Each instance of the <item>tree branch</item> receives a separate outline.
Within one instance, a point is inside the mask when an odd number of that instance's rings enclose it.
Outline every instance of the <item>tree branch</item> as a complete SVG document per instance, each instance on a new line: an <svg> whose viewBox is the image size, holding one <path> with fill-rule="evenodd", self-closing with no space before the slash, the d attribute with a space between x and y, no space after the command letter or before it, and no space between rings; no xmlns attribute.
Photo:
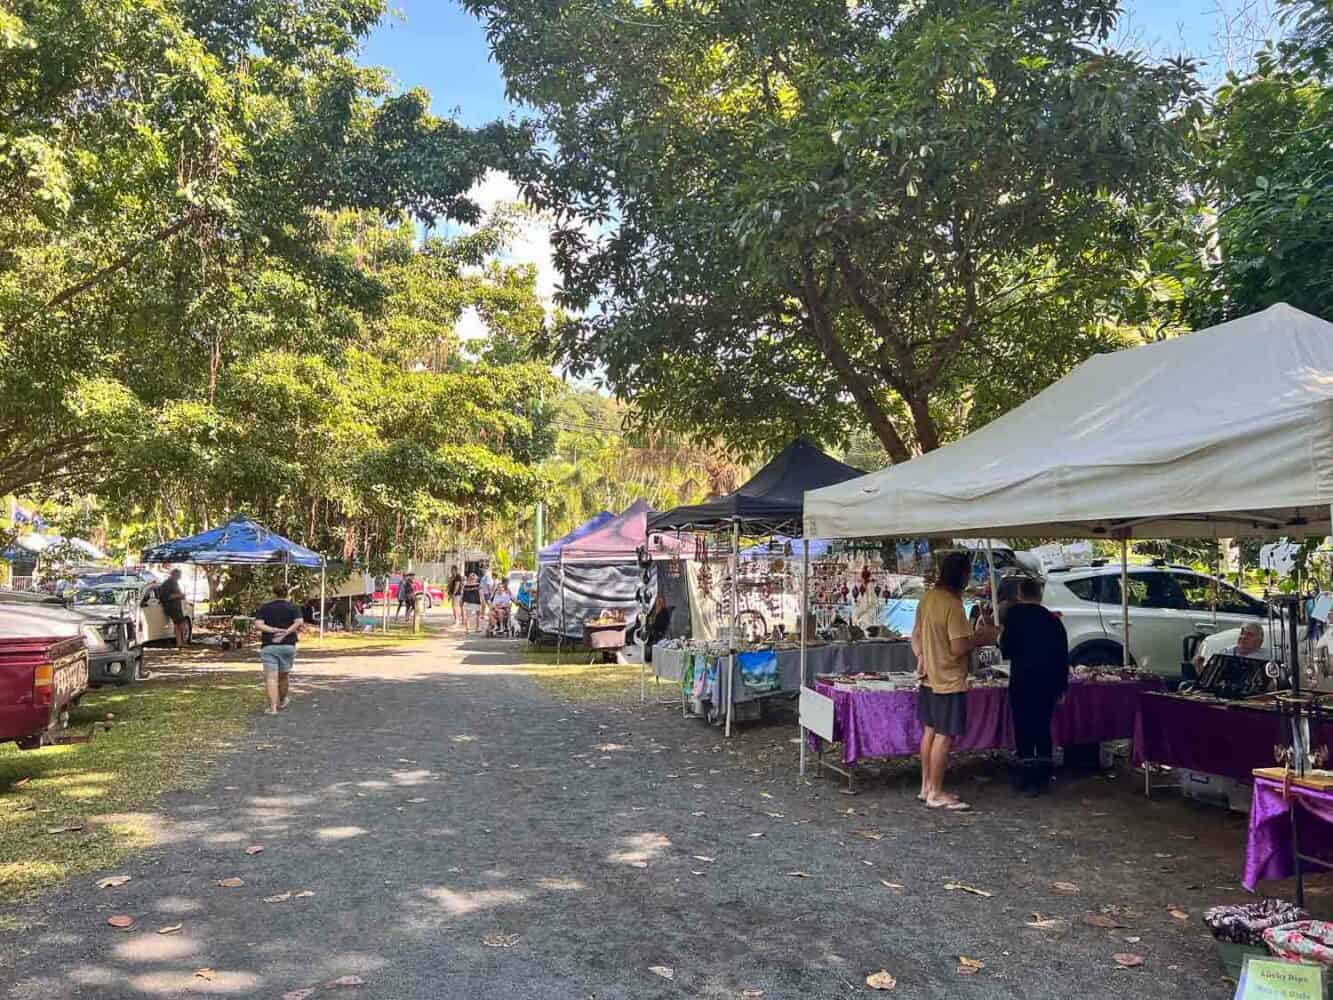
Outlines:
<svg viewBox="0 0 1333 1000"><path fill-rule="evenodd" d="M823 351L844 385L854 399L894 463L901 463L910 459L910 451L877 398L871 385L858 370L834 331L821 290L809 259L805 257L801 263L801 283L798 294L806 309L807 325L819 347Z"/></svg>

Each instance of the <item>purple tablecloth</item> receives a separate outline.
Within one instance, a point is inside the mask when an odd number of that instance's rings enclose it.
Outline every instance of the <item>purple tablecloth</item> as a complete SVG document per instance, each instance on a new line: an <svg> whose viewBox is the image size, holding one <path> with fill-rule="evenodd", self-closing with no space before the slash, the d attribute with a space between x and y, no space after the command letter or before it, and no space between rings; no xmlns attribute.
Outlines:
<svg viewBox="0 0 1333 1000"><path fill-rule="evenodd" d="M916 718L916 692L912 690L890 691L841 690L819 682L816 690L834 700L834 739L842 743L842 761L851 764L863 758L909 756L919 751L922 729ZM1057 708L1051 728L1055 744L1065 746L1128 738L1132 732L1140 693L1161 685L1159 680L1072 683L1064 703ZM1013 727L1006 687L971 688L967 694L968 725L964 735L953 744L956 751L978 751L1013 747Z"/></svg>
<svg viewBox="0 0 1333 1000"><path fill-rule="evenodd" d="M1247 890L1254 892L1259 881L1284 879L1295 874L1290 811L1284 798L1282 783L1266 778L1253 778L1254 784L1244 871L1242 883ZM1295 801L1301 855L1333 859L1333 791L1293 786L1288 791ZM1303 867L1317 872L1325 868L1305 861Z"/></svg>
<svg viewBox="0 0 1333 1000"><path fill-rule="evenodd" d="M1139 766L1146 762L1196 770L1227 777L1246 783L1251 781L1254 768L1274 765L1274 746L1290 744L1289 723L1277 712L1244 705L1198 701L1174 695L1145 693L1141 699L1134 727L1133 764ZM1333 724L1325 723L1319 727L1313 744L1333 746Z"/></svg>

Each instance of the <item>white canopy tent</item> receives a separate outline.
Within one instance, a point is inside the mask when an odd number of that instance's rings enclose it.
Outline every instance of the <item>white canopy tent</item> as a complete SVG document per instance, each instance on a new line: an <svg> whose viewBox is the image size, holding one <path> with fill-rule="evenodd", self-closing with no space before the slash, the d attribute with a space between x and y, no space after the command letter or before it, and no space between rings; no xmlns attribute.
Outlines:
<svg viewBox="0 0 1333 1000"><path fill-rule="evenodd" d="M829 538L945 535L954 536L1150 538L1223 536L1304 537L1329 535L1333 482L1333 324L1280 303L1257 314L1185 336L1089 359L1040 394L962 440L900 465L805 494L805 535Z"/></svg>

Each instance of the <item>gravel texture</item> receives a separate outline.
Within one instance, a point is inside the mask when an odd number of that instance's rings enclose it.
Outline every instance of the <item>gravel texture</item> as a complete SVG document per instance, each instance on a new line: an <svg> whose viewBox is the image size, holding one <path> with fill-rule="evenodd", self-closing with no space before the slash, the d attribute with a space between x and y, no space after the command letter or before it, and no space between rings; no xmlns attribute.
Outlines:
<svg viewBox="0 0 1333 1000"><path fill-rule="evenodd" d="M697 997L834 998L870 995L865 977L883 968L896 977L899 998L1230 997L1201 914L1211 903L1238 900L1244 818L1168 796L1145 801L1133 776L1062 775L1052 795L1033 802L1011 796L998 760L974 758L960 768L954 784L977 808L970 815L930 812L915 801L916 773L909 761L886 769L853 798L830 779L797 780L793 722L748 726L733 741L668 707L560 702L514 670L516 646L445 638L421 648L298 661L295 705L276 719L256 714L248 735L231 749L206 792L174 795L160 803L161 842L117 870L133 880L106 890L86 875L10 916L30 926L0 933L0 995L16 998L117 997L634 998ZM1142 955L1143 967L1122 970L1115 953ZM959 974L959 955L985 963L974 975ZM136 918L131 931L107 926L116 913ZM1084 922L1089 913L1126 925L1107 929ZM1055 922L1040 930L1026 926L1035 913ZM945 887L964 883L990 896ZM350 975L361 985L328 985Z"/></svg>

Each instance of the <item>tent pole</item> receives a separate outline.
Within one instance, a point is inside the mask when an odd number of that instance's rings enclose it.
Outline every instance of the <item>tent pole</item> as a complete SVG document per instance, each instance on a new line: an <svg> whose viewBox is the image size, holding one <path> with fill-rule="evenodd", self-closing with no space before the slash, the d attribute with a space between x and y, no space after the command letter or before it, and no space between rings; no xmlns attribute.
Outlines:
<svg viewBox="0 0 1333 1000"><path fill-rule="evenodd" d="M809 571L809 547L808 538L803 538L802 587L798 627L800 638L800 672L802 689L807 685L807 652L806 621L809 591L808 579ZM799 724L799 711L798 718L800 765L799 777L804 778L806 771L806 732L804 726Z"/></svg>
<svg viewBox="0 0 1333 1000"><path fill-rule="evenodd" d="M1128 548L1128 539L1127 536L1121 538L1121 585L1122 607L1122 667L1128 668L1131 661L1129 641L1130 624L1129 619L1128 578L1128 564L1127 560Z"/></svg>
<svg viewBox="0 0 1333 1000"><path fill-rule="evenodd" d="M993 623L998 627L999 623L998 606L998 583L993 554L993 541L989 536L986 540L986 548L988 564L991 604L991 608Z"/></svg>
<svg viewBox="0 0 1333 1000"><path fill-rule="evenodd" d="M1218 625L1217 618L1217 579L1220 573L1220 556L1218 535L1216 522L1213 522L1213 579L1210 584L1210 596L1212 627L1216 630Z"/></svg>
<svg viewBox="0 0 1333 1000"><path fill-rule="evenodd" d="M326 560L321 557L320 596L320 610L319 637L322 641L325 636L326 591Z"/></svg>
<svg viewBox="0 0 1333 1000"><path fill-rule="evenodd" d="M566 617L565 582L565 566L563 550L563 545L560 554L560 617L559 634L557 638L557 665L560 665L563 640L565 631Z"/></svg>
<svg viewBox="0 0 1333 1000"><path fill-rule="evenodd" d="M733 519L732 526L731 578L732 582L731 647L730 662L727 675L726 694L726 719L724 736L730 738L733 716L734 691L733 687L737 669L739 605L739 519Z"/></svg>

